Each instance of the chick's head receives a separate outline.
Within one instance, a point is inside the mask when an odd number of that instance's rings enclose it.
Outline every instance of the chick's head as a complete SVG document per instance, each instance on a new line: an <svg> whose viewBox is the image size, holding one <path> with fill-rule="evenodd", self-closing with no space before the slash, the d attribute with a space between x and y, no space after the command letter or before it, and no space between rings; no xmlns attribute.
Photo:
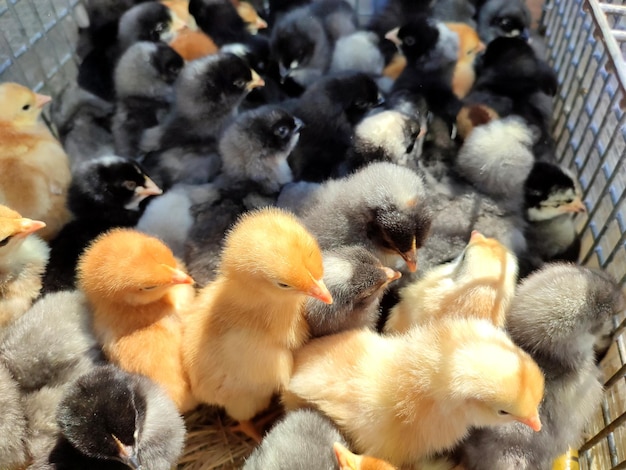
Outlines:
<svg viewBox="0 0 626 470"><path fill-rule="evenodd" d="M192 284L194 279L176 267L177 263L170 249L158 239L130 229L114 229L100 236L84 251L79 260L77 271L78 282L81 289L90 301L104 300L135 305L145 305L159 300L174 286L180 284Z"/></svg>
<svg viewBox="0 0 626 470"><path fill-rule="evenodd" d="M46 226L44 222L21 217L19 213L5 206L0 205L0 260L8 255L20 246L25 238L32 233Z"/></svg>
<svg viewBox="0 0 626 470"><path fill-rule="evenodd" d="M38 94L27 88L16 83L7 82L0 85L0 122L3 121L18 127L23 126L31 126L36 124L41 113L43 106L52 100L49 96Z"/></svg>
<svg viewBox="0 0 626 470"><path fill-rule="evenodd" d="M491 278L501 278L509 283L515 283L517 278L518 268L517 258L501 243L497 239L486 237L477 231L473 231L468 244L460 256L455 271L455 277L467 277L472 279Z"/></svg>
<svg viewBox="0 0 626 470"><path fill-rule="evenodd" d="M250 212L242 216L226 237L224 248L221 257L220 271L225 277L241 279L251 283L259 283L265 287L280 291L287 295L307 295L332 304L332 298L322 279L323 275L323 266L322 255L317 241L293 214L276 208L265 208L260 210Z"/></svg>

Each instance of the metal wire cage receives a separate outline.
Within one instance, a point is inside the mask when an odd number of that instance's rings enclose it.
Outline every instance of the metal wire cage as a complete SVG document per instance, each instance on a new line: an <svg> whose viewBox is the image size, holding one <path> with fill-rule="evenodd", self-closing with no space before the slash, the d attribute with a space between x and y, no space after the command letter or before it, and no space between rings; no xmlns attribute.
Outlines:
<svg viewBox="0 0 626 470"><path fill-rule="evenodd" d="M557 72L560 86L555 102L554 134L561 163L570 168L578 175L588 212L586 217L580 217L579 228L583 236L582 263L608 270L624 285L626 277L626 140L626 9L622 0L616 0L600 3L596 0L547 0L541 25L545 30L548 60ZM39 92L57 96L65 86L75 80L77 71L75 49L78 26L87 24L82 0L0 0L0 82L15 81L28 86ZM626 314L615 320L615 341L603 363L606 380L606 391L603 403L588 431L588 438L580 453L580 468L585 469L626 469L626 407ZM352 0L363 20L371 15L375 0Z"/></svg>

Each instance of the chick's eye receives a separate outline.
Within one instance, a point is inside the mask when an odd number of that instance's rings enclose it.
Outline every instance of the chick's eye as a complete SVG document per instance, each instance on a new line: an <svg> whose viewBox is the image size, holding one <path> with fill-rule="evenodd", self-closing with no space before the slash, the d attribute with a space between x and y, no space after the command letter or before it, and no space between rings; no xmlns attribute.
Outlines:
<svg viewBox="0 0 626 470"><path fill-rule="evenodd" d="M22 110L26 111L30 109L31 105L29 104L27 104L23 106L22 109Z"/></svg>
<svg viewBox="0 0 626 470"><path fill-rule="evenodd" d="M412 36L408 36L404 38L402 42L406 45L409 46L413 46L416 42L415 38Z"/></svg>
<svg viewBox="0 0 626 470"><path fill-rule="evenodd" d="M289 135L289 128L286 126L282 125L275 129L274 133L279 137L284 139L285 138Z"/></svg>
<svg viewBox="0 0 626 470"><path fill-rule="evenodd" d="M280 288L285 289L289 289L292 287L289 285L281 282L277 282L276 285Z"/></svg>
<svg viewBox="0 0 626 470"><path fill-rule="evenodd" d="M498 414L502 416L505 416L510 414L507 411L503 410L498 410Z"/></svg>
<svg viewBox="0 0 626 470"><path fill-rule="evenodd" d="M12 236L10 236L0 241L0 247L3 247L7 245L12 238Z"/></svg>
<svg viewBox="0 0 626 470"><path fill-rule="evenodd" d="M245 87L247 83L246 81L242 79L238 79L233 82L234 85L239 88L243 88Z"/></svg>
<svg viewBox="0 0 626 470"><path fill-rule="evenodd" d="M134 181L130 180L127 180L122 183L122 185L123 187L131 191L133 191L136 189L137 185L138 184Z"/></svg>
<svg viewBox="0 0 626 470"><path fill-rule="evenodd" d="M157 286L148 286L146 287L142 287L141 290L146 291L150 291L156 289Z"/></svg>

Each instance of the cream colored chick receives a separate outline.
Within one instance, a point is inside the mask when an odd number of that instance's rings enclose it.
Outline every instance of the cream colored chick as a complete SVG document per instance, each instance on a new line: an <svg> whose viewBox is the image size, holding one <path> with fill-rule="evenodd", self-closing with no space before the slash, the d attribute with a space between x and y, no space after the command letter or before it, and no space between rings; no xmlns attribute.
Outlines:
<svg viewBox="0 0 626 470"><path fill-rule="evenodd" d="M183 325L180 312L190 304L194 296L193 281L181 268L170 250L160 240L131 229L114 229L97 238L80 257L77 270L78 286L84 292L93 313L95 333L108 359L129 372L146 375L164 387L182 413L197 405L191 394L188 378L183 369L181 346Z"/></svg>
<svg viewBox="0 0 626 470"><path fill-rule="evenodd" d="M229 415L240 422L240 430L260 441L260 435L249 420L269 406L271 397L288 383L292 371L293 351L303 345L309 334L304 312L305 303L308 296L314 297L326 303L332 303L332 298L322 280L323 272L322 257L316 240L292 214L275 208L266 208L243 215L226 236L217 279L201 290L190 312L185 317L185 332L183 344L184 360L191 382L193 395L201 402L223 406Z"/></svg>
<svg viewBox="0 0 626 470"><path fill-rule="evenodd" d="M43 221L47 224L38 234L46 240L52 239L70 218L70 213L66 207L67 190L71 179L68 157L62 147L39 118L43 106L51 100L49 96L40 95L21 85L14 83L2 83L0 87L0 204L6 205L19 212L22 216Z"/></svg>
<svg viewBox="0 0 626 470"><path fill-rule="evenodd" d="M502 328L515 291L518 269L517 258L504 246L494 238L487 238L478 232L473 231L468 245L456 260L429 270L422 278L400 290L400 301L392 309L385 327L385 332L406 332L413 324L421 324L447 316L475 317L485 319Z"/></svg>
<svg viewBox="0 0 626 470"><path fill-rule="evenodd" d="M414 328L404 335L382 336L368 330L356 330L312 340L296 352L293 375L283 396L283 402L288 409L312 405L333 420L356 452L384 459L397 466L410 465L435 454L452 448L467 435L471 427L495 426L517 421L526 424L536 431L542 429L537 410L544 393L544 378L540 369L529 355L513 344L505 332L485 320L446 318Z"/></svg>
<svg viewBox="0 0 626 470"><path fill-rule="evenodd" d="M42 277L49 258L49 246L37 236L29 236L33 233L45 227L45 223L21 217L18 213L5 206L0 205L0 330L27 311L38 296L42 287Z"/></svg>

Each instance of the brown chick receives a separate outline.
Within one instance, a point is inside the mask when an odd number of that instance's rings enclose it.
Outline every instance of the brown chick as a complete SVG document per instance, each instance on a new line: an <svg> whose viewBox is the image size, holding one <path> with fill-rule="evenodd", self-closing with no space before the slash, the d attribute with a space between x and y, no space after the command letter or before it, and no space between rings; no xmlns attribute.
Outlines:
<svg viewBox="0 0 626 470"><path fill-rule="evenodd" d="M475 317L485 319L499 327L504 327L506 316L515 293L518 270L517 258L507 248L494 238L487 238L478 232L473 230L469 243L457 259L429 270L422 278L400 290L400 300L392 309L385 327L386 332L406 332L415 324L421 324L447 316Z"/></svg>
<svg viewBox="0 0 626 470"><path fill-rule="evenodd" d="M37 236L28 236L45 227L45 223L26 218L22 218L20 214L5 206L0 205L0 330L27 311L38 296L42 287L42 277L49 258L49 246Z"/></svg>
<svg viewBox="0 0 626 470"><path fill-rule="evenodd" d="M162 0L161 3L169 8L179 20L183 21L188 26L180 31L178 33L169 44L180 56L187 61L191 61L209 55L217 53L219 49L212 39L198 28L194 18L189 12L189 0Z"/></svg>
<svg viewBox="0 0 626 470"><path fill-rule="evenodd" d="M90 305L94 319L94 331L108 359L129 372L146 375L164 387L181 412L189 410L197 404L191 395L188 378L183 369L181 348L182 328L181 310L192 301L194 294L192 278L182 271L171 250L159 240L132 229L114 229L98 237L84 252L80 257L77 270L78 286L84 293Z"/></svg>
<svg viewBox="0 0 626 470"><path fill-rule="evenodd" d="M201 290L189 313L184 317L185 329L183 345L184 363L189 375L194 396L203 403L221 405L229 415L240 422L239 430L260 441L260 435L249 420L269 405L272 395L286 386L292 371L293 351L303 345L308 336L308 325L304 314L306 298L310 296L331 304L332 298L322 280L323 273L322 256L316 240L291 213L274 208L266 208L243 215L227 235L221 256L218 276L215 281Z"/></svg>
<svg viewBox="0 0 626 470"><path fill-rule="evenodd" d="M463 106L457 115L456 121L457 127L457 134L461 140L466 140L474 128L488 123L499 118L500 117L496 111L487 105L481 104L472 104L470 105Z"/></svg>
<svg viewBox="0 0 626 470"><path fill-rule="evenodd" d="M339 466L339 470L396 470L396 467L385 461L371 456L363 455L358 455L353 453L339 442L335 442L333 447Z"/></svg>
<svg viewBox="0 0 626 470"><path fill-rule="evenodd" d="M61 145L39 119L43 106L51 100L49 96L40 95L17 83L2 83L0 87L0 203L8 206L19 212L22 216L43 221L46 225L38 234L43 238L50 241L70 218L70 213L66 207L67 190L71 179L68 157Z"/></svg>
<svg viewBox="0 0 626 470"><path fill-rule="evenodd" d="M464 23L444 23L448 28L457 33L459 38L458 59L453 72L452 87L453 93L460 99L464 98L469 92L472 87L476 77L474 66L475 60L478 54L486 49L485 45L480 39L476 30L470 26Z"/></svg>
<svg viewBox="0 0 626 470"><path fill-rule="evenodd" d="M333 420L356 452L381 458L399 467L414 464L435 454L452 448L467 435L470 427L496 426L516 421L526 424L536 431L542 429L537 410L544 392L544 378L540 369L529 355L513 344L504 331L483 320L448 317L422 326L415 326L407 334L383 336L368 330L355 330L312 340L295 353L294 372L282 398L287 410L305 406L313 406Z"/></svg>

